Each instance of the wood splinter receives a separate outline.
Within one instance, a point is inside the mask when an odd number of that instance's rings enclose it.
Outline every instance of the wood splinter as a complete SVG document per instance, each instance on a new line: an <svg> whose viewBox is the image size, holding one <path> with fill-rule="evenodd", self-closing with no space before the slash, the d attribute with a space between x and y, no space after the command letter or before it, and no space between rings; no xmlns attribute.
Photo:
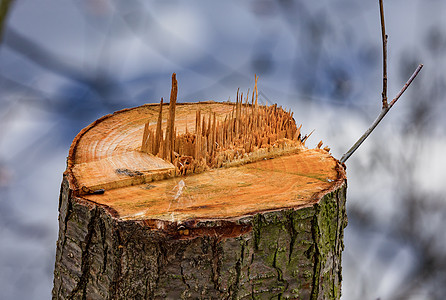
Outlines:
<svg viewBox="0 0 446 300"><path fill-rule="evenodd" d="M175 132L175 115L178 87L175 72L172 76L172 86L167 121L165 127L165 139L162 135L162 117L163 101L161 100L159 107L159 115L156 127L156 133L150 125L150 119L146 122L143 133L141 151L160 157L169 162L173 163L179 175L183 175L191 173L198 173L203 170L216 168L240 161L241 163L260 159L266 155L257 155L261 153L268 153L272 156L275 148L285 148L290 151L300 149L310 135L302 137L300 133L300 128L296 127L291 111L286 111L277 105L263 106L258 106L257 76L255 76L255 84L250 105L248 95L244 102L243 93L238 93L231 113L217 119L217 113L210 111L205 112L197 109L195 115L195 132L189 132L186 114L186 133Z"/></svg>

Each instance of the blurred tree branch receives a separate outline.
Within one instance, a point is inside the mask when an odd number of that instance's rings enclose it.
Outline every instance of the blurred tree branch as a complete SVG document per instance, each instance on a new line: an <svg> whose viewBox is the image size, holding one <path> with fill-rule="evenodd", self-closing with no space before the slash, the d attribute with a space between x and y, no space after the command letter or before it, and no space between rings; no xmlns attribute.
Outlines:
<svg viewBox="0 0 446 300"><path fill-rule="evenodd" d="M15 0L1 0L0 7L0 43L3 39L3 35L6 25L6 20L10 11L11 8L14 1Z"/></svg>
<svg viewBox="0 0 446 300"><path fill-rule="evenodd" d="M113 110L114 108L107 93L111 88L115 88L115 93L119 92L126 93L121 83L113 79L111 75L105 72L100 72L93 73L85 71L81 68L82 64L78 61L73 61L73 59L54 53L41 44L37 43L10 27L4 41L4 45L25 58L48 71L89 87L99 95L102 102Z"/></svg>
<svg viewBox="0 0 446 300"><path fill-rule="evenodd" d="M9 28L7 36L5 38L4 44L17 53L25 57L34 63L52 72L79 82L84 83L89 81L93 78L89 78L81 69L77 67L83 65L79 62L73 63L69 63L70 60L59 56L58 54L53 53L44 47L39 43L34 42L12 28Z"/></svg>

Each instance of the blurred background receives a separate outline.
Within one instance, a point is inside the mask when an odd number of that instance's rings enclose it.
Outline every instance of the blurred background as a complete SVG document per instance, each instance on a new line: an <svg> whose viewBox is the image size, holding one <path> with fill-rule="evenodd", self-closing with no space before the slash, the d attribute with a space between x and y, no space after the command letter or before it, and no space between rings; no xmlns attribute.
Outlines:
<svg viewBox="0 0 446 300"><path fill-rule="evenodd" d="M95 119L120 109L159 101L161 97L169 98L172 72L176 72L179 83L179 102L234 99L238 87L243 91L254 87L254 74L258 74L261 103L276 103L292 110L297 123L302 125L305 133L315 130L307 145L313 148L321 140L332 149L333 157L340 158L376 118L381 108L382 54L378 0L320 0L181 1L103 0L1 0L0 17L4 16L0 55L0 299L50 299L58 226L58 195L69 147L76 134ZM384 0L388 36L388 66L389 98L393 98L420 62L426 65L414 82L375 131L347 162L349 224L345 232L342 299L443 299L446 295L446 160L443 153L446 148L445 116L446 18L446 2L442 0Z"/></svg>

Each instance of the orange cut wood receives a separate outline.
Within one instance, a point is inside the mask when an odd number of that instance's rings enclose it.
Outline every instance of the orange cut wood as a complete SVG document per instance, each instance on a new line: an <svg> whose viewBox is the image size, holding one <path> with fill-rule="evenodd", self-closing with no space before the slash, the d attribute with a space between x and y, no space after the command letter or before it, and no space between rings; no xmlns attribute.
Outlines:
<svg viewBox="0 0 446 300"><path fill-rule="evenodd" d="M134 108L123 110L101 118L80 132L73 142L68 159L68 167L66 172L73 190L81 197L89 201L108 207L115 217L124 220L158 220L174 222L196 219L236 219L259 212L291 208L300 208L314 205L324 195L339 188L345 181L346 177L344 169L337 160L324 150L318 149L307 149L302 143L283 138L273 142L267 147L259 148L226 162L221 168L203 170L203 173L179 176L173 163L152 154L141 151L143 142L143 134L149 128L153 128L152 132L156 132L160 105L156 104L149 104ZM239 103L203 102L176 104L174 131L178 135L196 131L197 123L201 132L214 129L212 118L216 118L214 123L223 122L232 115L248 115L254 107ZM169 112L165 103L162 115L162 127L166 128ZM199 122L193 121L198 110L200 117ZM234 121L235 131L243 127ZM251 133L246 132L247 141Z"/></svg>

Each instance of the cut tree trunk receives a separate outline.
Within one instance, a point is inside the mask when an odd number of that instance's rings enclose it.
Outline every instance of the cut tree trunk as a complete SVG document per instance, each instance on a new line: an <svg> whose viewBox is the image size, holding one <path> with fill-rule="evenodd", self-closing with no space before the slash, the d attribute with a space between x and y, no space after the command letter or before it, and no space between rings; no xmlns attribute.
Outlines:
<svg viewBox="0 0 446 300"><path fill-rule="evenodd" d="M343 231L347 221L345 210L346 192L346 177L344 167L326 151L321 149L307 149L295 123L287 132L272 132L263 140L254 130L262 110L278 111L277 107L270 108L239 103L210 102L182 104L168 108L167 104L143 106L118 112L101 118L80 132L73 142L63 178L59 203L59 230L54 277L53 299L339 299L341 292L341 253L343 249ZM170 132L162 135L161 124ZM268 112L264 120L272 120Z"/></svg>

